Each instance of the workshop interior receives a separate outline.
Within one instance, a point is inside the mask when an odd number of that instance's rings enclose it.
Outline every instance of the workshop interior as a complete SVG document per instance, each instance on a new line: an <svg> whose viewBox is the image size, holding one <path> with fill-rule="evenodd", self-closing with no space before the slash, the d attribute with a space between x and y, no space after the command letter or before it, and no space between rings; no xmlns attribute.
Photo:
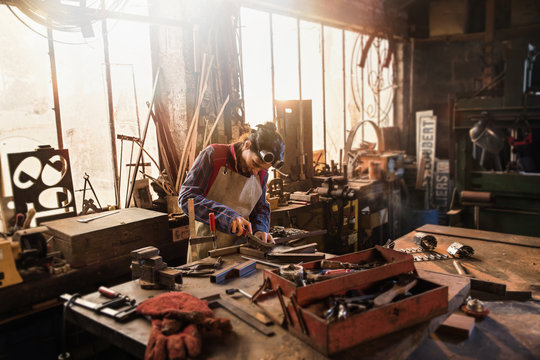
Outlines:
<svg viewBox="0 0 540 360"><path fill-rule="evenodd" d="M0 0L0 359L360 359L540 359L540 25L540 2L532 0L179 0ZM207 150L215 145L241 143L271 122L283 140L283 153L269 153L254 141L246 151L258 159L266 182L242 173L244 151L225 163L223 170L251 180L264 191L258 201L268 210L269 240L245 227L232 246L220 246L220 212L200 218L202 202L190 198L185 207L178 198ZM205 244L204 258L192 260L191 249ZM260 220L255 207L248 219L255 228ZM231 189L244 196L242 183L232 183Z"/></svg>

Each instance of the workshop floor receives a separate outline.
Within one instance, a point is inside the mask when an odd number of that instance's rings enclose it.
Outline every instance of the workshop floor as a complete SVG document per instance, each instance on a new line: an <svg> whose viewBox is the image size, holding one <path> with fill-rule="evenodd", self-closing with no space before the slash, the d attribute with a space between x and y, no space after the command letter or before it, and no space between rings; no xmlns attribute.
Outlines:
<svg viewBox="0 0 540 360"><path fill-rule="evenodd" d="M471 335L468 339L458 339L436 333L425 341L409 356L408 360L459 359L540 359L540 302L536 301L519 302L515 301L490 301L485 303L491 312L489 316L483 320L477 321Z"/></svg>
<svg viewBox="0 0 540 360"><path fill-rule="evenodd" d="M0 326L0 359L34 360L39 359L57 359L62 352L62 307L58 306L25 317ZM68 323L66 330L68 350L72 359L83 360L106 360L110 359L121 360L135 360L130 355L103 340Z"/></svg>

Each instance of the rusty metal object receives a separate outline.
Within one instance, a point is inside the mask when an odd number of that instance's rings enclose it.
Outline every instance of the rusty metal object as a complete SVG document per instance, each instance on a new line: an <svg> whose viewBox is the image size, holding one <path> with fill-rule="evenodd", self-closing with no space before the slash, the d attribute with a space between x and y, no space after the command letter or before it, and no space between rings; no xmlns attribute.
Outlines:
<svg viewBox="0 0 540 360"><path fill-rule="evenodd" d="M307 262L324 259L326 254L322 253L307 254L301 253L284 253L286 254L278 253L273 253L267 254L267 260L275 260L284 263L290 263Z"/></svg>
<svg viewBox="0 0 540 360"><path fill-rule="evenodd" d="M454 242L448 247L447 251L450 255L461 258L468 257L470 257L474 255L474 251L472 247L467 245L464 245L458 242Z"/></svg>
<svg viewBox="0 0 540 360"><path fill-rule="evenodd" d="M486 307L484 303L478 299L473 298L469 296L466 300L465 304L461 308L466 314L472 316L476 318L481 319L487 316L491 311Z"/></svg>
<svg viewBox="0 0 540 360"><path fill-rule="evenodd" d="M219 284L230 278L247 276L255 271L256 267L256 261L245 261L247 262L233 264L220 271L216 272L209 277L211 282Z"/></svg>
<svg viewBox="0 0 540 360"><path fill-rule="evenodd" d="M420 248L427 251L434 250L437 246L437 239L433 235L420 232L416 232L413 238L413 242L418 245L420 245Z"/></svg>
<svg viewBox="0 0 540 360"><path fill-rule="evenodd" d="M152 246L151 246L131 251L131 263L132 279L139 279L140 286L145 289L156 289L164 287L170 290L174 290L177 284L182 284L182 270L174 268L169 268L162 258L159 254L159 250Z"/></svg>
<svg viewBox="0 0 540 360"><path fill-rule="evenodd" d="M304 318L302 312L302 310L298 304L295 295L292 295L290 298L293 309L294 310L299 324L301 329L304 334L309 335L309 332Z"/></svg>

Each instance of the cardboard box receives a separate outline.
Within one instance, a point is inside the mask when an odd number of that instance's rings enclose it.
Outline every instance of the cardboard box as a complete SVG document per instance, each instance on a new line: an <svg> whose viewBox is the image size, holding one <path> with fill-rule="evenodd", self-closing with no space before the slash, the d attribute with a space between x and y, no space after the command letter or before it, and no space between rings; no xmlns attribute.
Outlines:
<svg viewBox="0 0 540 360"><path fill-rule="evenodd" d="M52 243L54 250L60 250L69 264L73 267L82 267L94 263L121 256L128 258L131 251L140 248L152 245L159 248L172 242L168 224L168 215L155 211L137 208L122 209L117 213L85 223L78 222L77 219L91 218L104 213L80 216L47 222L41 225L49 227L45 235L54 236Z"/></svg>

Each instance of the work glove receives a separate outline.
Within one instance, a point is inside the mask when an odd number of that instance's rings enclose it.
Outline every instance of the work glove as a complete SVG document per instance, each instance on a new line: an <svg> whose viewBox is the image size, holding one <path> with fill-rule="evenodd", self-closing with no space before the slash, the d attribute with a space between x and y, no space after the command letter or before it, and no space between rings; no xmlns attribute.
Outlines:
<svg viewBox="0 0 540 360"><path fill-rule="evenodd" d="M138 313L152 317L152 328L145 354L145 360L184 359L188 356L193 357L201 354L202 344L201 335L221 335L232 328L229 320L215 317L213 311L208 307L208 303L186 292L168 292L149 299L140 304L137 309Z"/></svg>

